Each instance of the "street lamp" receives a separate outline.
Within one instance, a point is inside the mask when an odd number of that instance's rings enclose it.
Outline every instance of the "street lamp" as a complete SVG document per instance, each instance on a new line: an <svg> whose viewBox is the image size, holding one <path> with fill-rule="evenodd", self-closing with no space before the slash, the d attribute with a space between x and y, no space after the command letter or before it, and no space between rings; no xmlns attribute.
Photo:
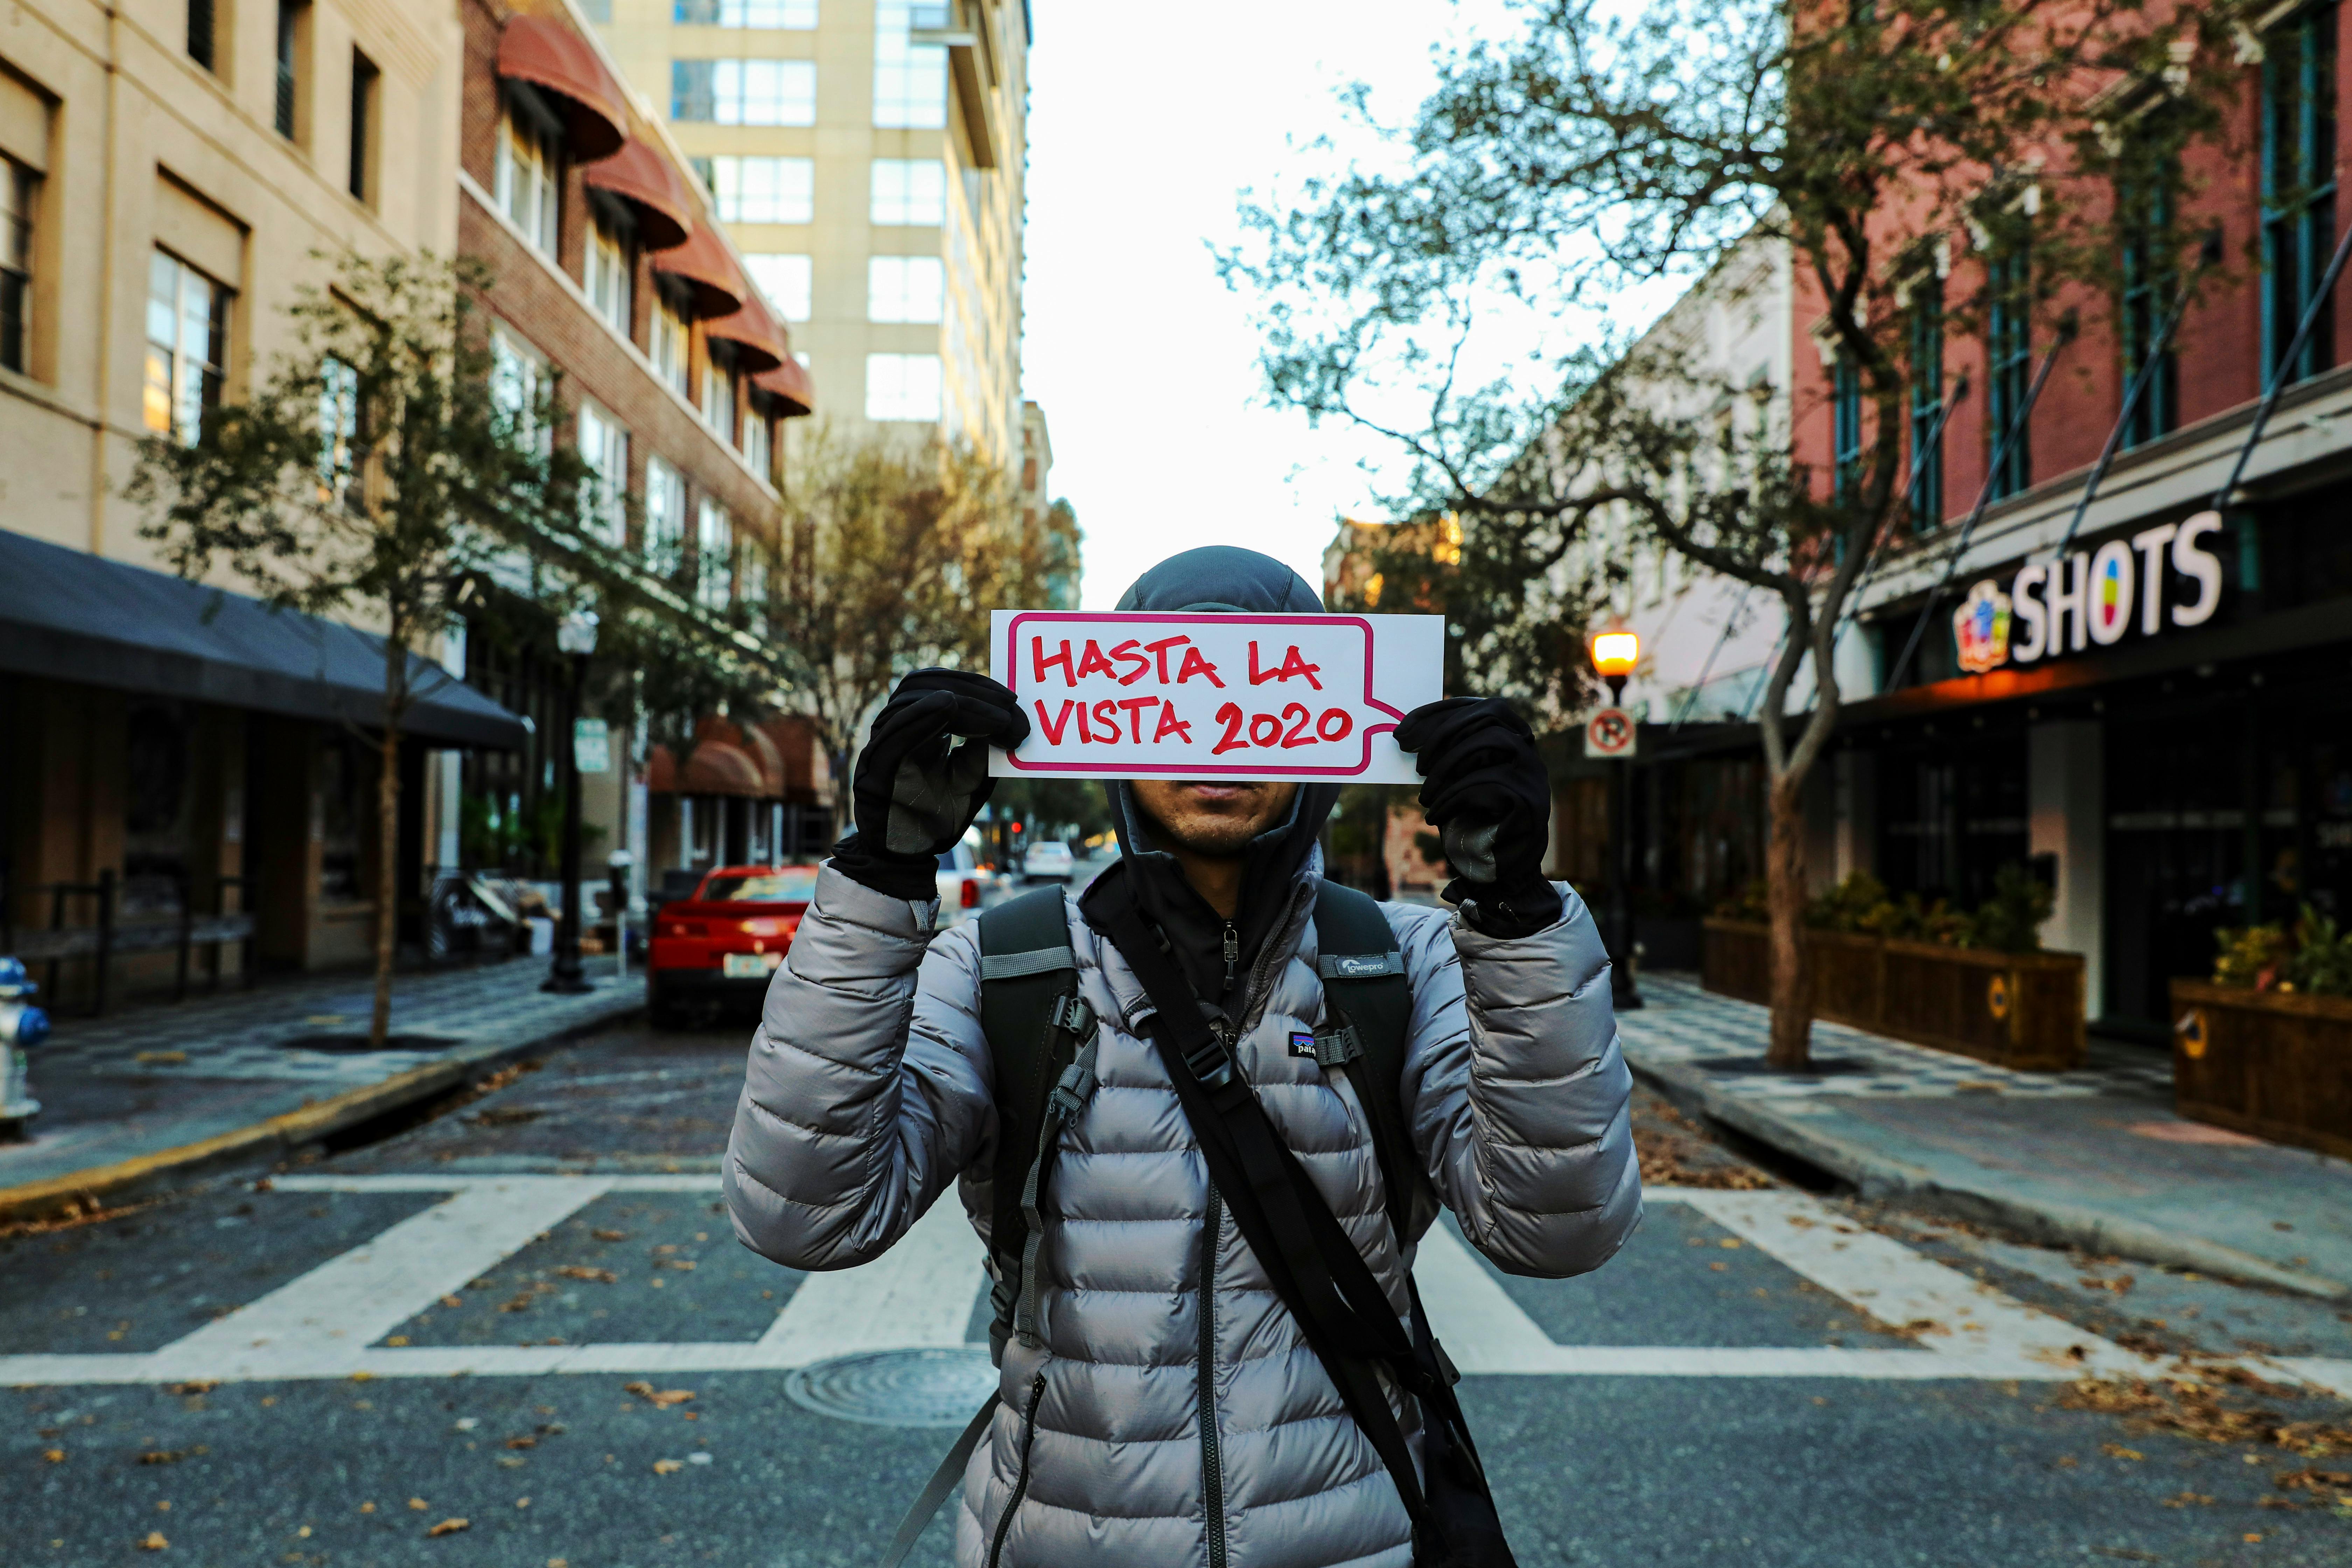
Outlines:
<svg viewBox="0 0 2352 1568"><path fill-rule="evenodd" d="M1632 840L1630 758L1620 756L1612 768L1613 825L1610 855L1612 941L1607 944L1612 953L1612 981L1613 1007L1620 1012L1643 1006L1633 973L1634 927L1627 864ZM1589 643L1593 668L1610 687L1612 707L1622 707L1625 682L1639 663L1640 636L1619 622L1594 632Z"/></svg>
<svg viewBox="0 0 2352 1568"><path fill-rule="evenodd" d="M578 766L577 727L583 704L586 668L596 644L599 621L595 613L583 610L567 614L558 625L556 639L559 651L570 658L571 675L567 723L562 740L564 803L561 871L562 906L551 973L540 989L548 993L575 994L594 989L584 974L580 951L582 830L581 777Z"/></svg>

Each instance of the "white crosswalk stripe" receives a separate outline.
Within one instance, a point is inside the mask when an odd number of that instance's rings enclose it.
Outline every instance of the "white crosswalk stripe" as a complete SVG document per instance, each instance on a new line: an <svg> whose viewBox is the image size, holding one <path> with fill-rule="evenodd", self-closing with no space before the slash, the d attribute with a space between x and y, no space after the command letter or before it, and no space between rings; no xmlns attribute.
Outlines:
<svg viewBox="0 0 2352 1568"><path fill-rule="evenodd" d="M788 1370L850 1353L960 1345L986 1282L980 1247L954 1201L940 1202L890 1251L868 1266L806 1278L763 1334L747 1341L389 1348L373 1342L607 1194L717 1192L717 1175L472 1176L284 1176L275 1184L288 1192L448 1194L444 1200L209 1325L150 1353L0 1355L0 1385L380 1377L513 1376ZM1925 1257L1800 1193L1651 1188L1650 1203L1682 1203L1882 1324L1913 1334L1916 1348L1563 1345L1553 1342L1488 1268L1444 1226L1422 1242L1415 1272L1435 1331L1465 1374L1682 1377L2063 1380L2092 1373L2147 1375L2162 1366ZM2247 1363L2263 1375L2352 1394L2352 1360L2287 1358Z"/></svg>

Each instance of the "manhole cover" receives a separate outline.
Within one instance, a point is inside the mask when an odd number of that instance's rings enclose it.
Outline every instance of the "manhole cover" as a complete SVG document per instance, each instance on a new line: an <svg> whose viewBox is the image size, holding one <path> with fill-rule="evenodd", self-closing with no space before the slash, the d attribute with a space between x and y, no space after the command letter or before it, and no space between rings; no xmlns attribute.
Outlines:
<svg viewBox="0 0 2352 1568"><path fill-rule="evenodd" d="M794 1403L817 1413L864 1424L908 1427L961 1429L998 1384L998 1374L984 1347L877 1352L836 1358L796 1370L786 1379L786 1394Z"/></svg>
<svg viewBox="0 0 2352 1568"><path fill-rule="evenodd" d="M372 1045L366 1033L310 1033L278 1041L278 1049L301 1050L330 1054L358 1054L377 1050L439 1053L459 1043L454 1038L419 1035L389 1035L381 1047Z"/></svg>
<svg viewBox="0 0 2352 1568"><path fill-rule="evenodd" d="M1874 1073L1879 1070L1873 1063L1849 1058L1812 1058L1802 1072L1788 1072L1768 1064L1766 1058L1759 1056L1695 1060L1692 1064L1709 1073L1767 1076L1801 1079L1810 1078Z"/></svg>

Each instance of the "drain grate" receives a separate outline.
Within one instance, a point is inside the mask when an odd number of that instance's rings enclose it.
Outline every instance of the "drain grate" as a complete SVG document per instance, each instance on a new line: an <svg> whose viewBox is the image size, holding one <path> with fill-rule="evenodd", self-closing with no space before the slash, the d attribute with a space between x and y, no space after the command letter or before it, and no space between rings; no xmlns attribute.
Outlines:
<svg viewBox="0 0 2352 1568"><path fill-rule="evenodd" d="M788 1376L784 1391L794 1403L820 1414L866 1425L957 1429L965 1426L999 1381L985 1347L877 1352L841 1357L800 1368Z"/></svg>

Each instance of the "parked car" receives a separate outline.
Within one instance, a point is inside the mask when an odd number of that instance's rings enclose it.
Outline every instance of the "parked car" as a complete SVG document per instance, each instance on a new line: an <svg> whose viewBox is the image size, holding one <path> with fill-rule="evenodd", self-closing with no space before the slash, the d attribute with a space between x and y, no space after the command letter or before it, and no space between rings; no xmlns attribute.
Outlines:
<svg viewBox="0 0 2352 1568"><path fill-rule="evenodd" d="M1076 862L1068 845L1061 840L1042 840L1029 846L1024 854L1023 873L1025 879L1070 881L1075 875Z"/></svg>
<svg viewBox="0 0 2352 1568"><path fill-rule="evenodd" d="M814 891L818 868L803 865L716 867L704 876L689 898L664 904L656 914L647 962L648 1006L656 1025L677 1024L689 1010L730 1004L758 1005L789 947Z"/></svg>
<svg viewBox="0 0 2352 1568"><path fill-rule="evenodd" d="M988 900L990 895L1004 887L1006 879L1001 872L981 863L973 844L961 842L940 855L937 875L940 906L937 926L942 930L976 916Z"/></svg>

